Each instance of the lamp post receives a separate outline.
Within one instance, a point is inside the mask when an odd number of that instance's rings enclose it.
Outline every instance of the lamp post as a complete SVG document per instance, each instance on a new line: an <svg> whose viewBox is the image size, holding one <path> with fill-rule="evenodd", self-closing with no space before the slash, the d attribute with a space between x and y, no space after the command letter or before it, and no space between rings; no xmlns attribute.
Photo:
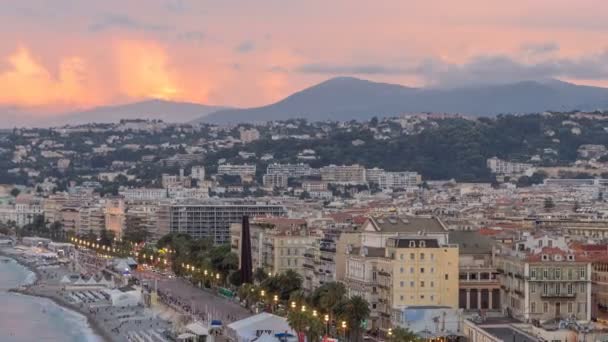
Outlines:
<svg viewBox="0 0 608 342"><path fill-rule="evenodd" d="M344 337L346 340L346 333L347 325L346 321L342 321L341 324L341 326L343 330Z"/></svg>
<svg viewBox="0 0 608 342"><path fill-rule="evenodd" d="M387 333L388 337L388 340L391 341L392 337L392 328L389 328Z"/></svg>
<svg viewBox="0 0 608 342"><path fill-rule="evenodd" d="M325 314L324 316L324 320L326 325L326 335L329 335L329 314Z"/></svg>

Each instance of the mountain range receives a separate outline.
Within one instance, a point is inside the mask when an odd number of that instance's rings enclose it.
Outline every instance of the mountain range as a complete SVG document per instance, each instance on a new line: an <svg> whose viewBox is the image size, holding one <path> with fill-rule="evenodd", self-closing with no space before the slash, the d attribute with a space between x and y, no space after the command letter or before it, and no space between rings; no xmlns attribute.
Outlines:
<svg viewBox="0 0 608 342"><path fill-rule="evenodd" d="M158 119L168 122L200 122L224 124L305 118L311 121L322 120L365 120L375 117L392 116L400 114L425 112L462 114L480 116L493 116L499 114L536 113L550 110L559 111L608 109L608 88L577 85L556 80L528 81L496 85L471 86L454 88L416 88L393 84L375 82L349 77L337 77L297 92L275 103L260 107L239 109L192 103L152 100L114 106L99 107L83 111L48 115L42 118L13 107L0 108L0 127L29 126L41 127L84 124L93 122L102 123L117 122L122 119Z"/></svg>
<svg viewBox="0 0 608 342"><path fill-rule="evenodd" d="M274 120L282 120L299 117L311 120L366 120L376 116L380 117L409 113L427 112L463 114L479 116L491 116L510 113L532 113L550 110L562 111L608 109L608 88L577 85L556 80L534 81L524 81L510 84L475 86L445 89L435 88L415 88L392 84L374 82L348 77L340 77L329 80L296 93L278 102L266 106L246 109L231 109L221 110L200 119L199 121L220 124L243 122L256 122Z"/></svg>

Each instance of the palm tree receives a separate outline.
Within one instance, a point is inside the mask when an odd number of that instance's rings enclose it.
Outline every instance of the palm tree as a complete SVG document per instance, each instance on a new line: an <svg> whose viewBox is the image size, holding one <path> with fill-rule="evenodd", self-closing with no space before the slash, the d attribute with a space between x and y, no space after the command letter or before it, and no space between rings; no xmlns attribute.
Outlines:
<svg viewBox="0 0 608 342"><path fill-rule="evenodd" d="M353 296L347 300L342 304L340 309L342 316L348 323L349 335L349 341L353 341L357 342L362 340L362 334L361 323L368 318L370 314L370 310L368 302L363 298L359 296Z"/></svg>
<svg viewBox="0 0 608 342"><path fill-rule="evenodd" d="M392 330L392 335L389 340L391 342L422 342L423 340L414 333L411 331L407 329L399 327L396 328Z"/></svg>
<svg viewBox="0 0 608 342"><path fill-rule="evenodd" d="M325 312L327 312L332 318L335 317L338 304L344 301L346 294L346 289L344 284L336 282L331 282L325 284L317 289L313 295L313 303Z"/></svg>
<svg viewBox="0 0 608 342"><path fill-rule="evenodd" d="M289 325L295 332L299 334L304 333L308 324L308 319L305 312L302 312L298 310L292 310L294 311L290 311L287 317L287 321Z"/></svg>

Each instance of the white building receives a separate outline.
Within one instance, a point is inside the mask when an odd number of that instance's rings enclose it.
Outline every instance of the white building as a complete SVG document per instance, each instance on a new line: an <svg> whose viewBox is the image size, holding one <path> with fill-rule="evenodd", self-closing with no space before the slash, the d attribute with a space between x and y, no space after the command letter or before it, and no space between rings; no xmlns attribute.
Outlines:
<svg viewBox="0 0 608 342"><path fill-rule="evenodd" d="M205 177L205 170L204 166L193 166L191 170L191 178L200 181L204 181Z"/></svg>
<svg viewBox="0 0 608 342"><path fill-rule="evenodd" d="M245 176L254 177L256 172L256 165L246 164L224 164L218 166L217 175L237 175L243 177Z"/></svg>
<svg viewBox="0 0 608 342"><path fill-rule="evenodd" d="M297 164L277 164L275 163L268 165L266 172L268 174L285 174L291 178L298 178L313 175L316 171L309 166L311 165L301 163Z"/></svg>
<svg viewBox="0 0 608 342"><path fill-rule="evenodd" d="M288 176L285 174L277 173L279 174L267 174L263 176L263 183L264 187L271 188L286 188L288 183Z"/></svg>
<svg viewBox="0 0 608 342"><path fill-rule="evenodd" d="M497 158L498 157L495 157L487 159L487 166L491 171L492 173L504 175L509 175L522 174L533 168L533 164L511 162L502 160Z"/></svg>
<svg viewBox="0 0 608 342"><path fill-rule="evenodd" d="M320 169L321 176L323 180L329 183L344 184L366 184L366 170L364 167L357 164L351 165L343 165L339 166L331 164L333 165L325 166Z"/></svg>
<svg viewBox="0 0 608 342"><path fill-rule="evenodd" d="M240 140L245 143L249 143L259 139L260 138L260 134L258 130L254 128L250 129L241 129L240 132Z"/></svg>

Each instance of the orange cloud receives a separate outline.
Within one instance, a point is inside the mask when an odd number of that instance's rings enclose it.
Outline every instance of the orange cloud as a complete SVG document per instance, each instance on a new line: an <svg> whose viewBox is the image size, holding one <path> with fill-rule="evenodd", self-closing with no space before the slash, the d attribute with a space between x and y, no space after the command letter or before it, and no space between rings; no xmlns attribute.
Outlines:
<svg viewBox="0 0 608 342"><path fill-rule="evenodd" d="M8 69L0 72L0 104L4 104L29 107L50 106L55 106L59 107L84 105L99 101L93 93L89 93L84 84L87 77L86 72L86 65L83 59L77 56L64 58L60 62L58 74L55 76L43 65L34 59L28 49L22 46L7 58Z"/></svg>

